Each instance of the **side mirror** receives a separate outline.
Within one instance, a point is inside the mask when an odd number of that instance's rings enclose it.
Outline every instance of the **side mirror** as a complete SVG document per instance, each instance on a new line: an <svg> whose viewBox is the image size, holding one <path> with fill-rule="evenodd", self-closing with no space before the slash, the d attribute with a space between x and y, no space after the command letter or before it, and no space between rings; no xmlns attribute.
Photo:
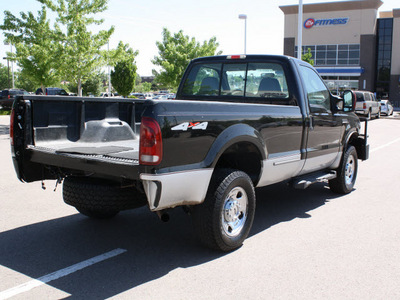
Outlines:
<svg viewBox="0 0 400 300"><path fill-rule="evenodd" d="M356 101L356 96L354 92L350 90L345 90L343 94L343 111L346 112L353 112L355 111Z"/></svg>

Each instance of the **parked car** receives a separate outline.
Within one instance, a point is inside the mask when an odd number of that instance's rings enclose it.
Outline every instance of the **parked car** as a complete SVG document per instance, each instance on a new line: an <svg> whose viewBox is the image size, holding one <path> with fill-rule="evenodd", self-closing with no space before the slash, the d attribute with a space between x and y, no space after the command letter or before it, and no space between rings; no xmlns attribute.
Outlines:
<svg viewBox="0 0 400 300"><path fill-rule="evenodd" d="M145 95L142 93L130 93L130 96L133 96L137 98L135 99L140 99L144 100L145 99Z"/></svg>
<svg viewBox="0 0 400 300"><path fill-rule="evenodd" d="M375 116L376 118L380 118L381 108L380 101L376 99L375 95L371 92L367 91L355 91L357 100L356 107L356 111L355 109L356 114L367 117L368 120L372 117L370 116Z"/></svg>
<svg viewBox="0 0 400 300"><path fill-rule="evenodd" d="M26 90L22 89L4 89L6 90L2 90L0 96L0 108L5 109L11 109L14 99L16 95L27 95L29 94Z"/></svg>
<svg viewBox="0 0 400 300"><path fill-rule="evenodd" d="M112 93L110 93L110 96L108 92L104 92L100 94L100 97L114 97L114 94Z"/></svg>
<svg viewBox="0 0 400 300"><path fill-rule="evenodd" d="M393 115L394 108L389 100L381 100L381 114L384 114L388 116L391 115Z"/></svg>
<svg viewBox="0 0 400 300"><path fill-rule="evenodd" d="M69 95L64 89L55 87L49 87L45 88L45 93L43 93L42 88L38 88L35 93L37 95L56 95L65 96L69 96Z"/></svg>

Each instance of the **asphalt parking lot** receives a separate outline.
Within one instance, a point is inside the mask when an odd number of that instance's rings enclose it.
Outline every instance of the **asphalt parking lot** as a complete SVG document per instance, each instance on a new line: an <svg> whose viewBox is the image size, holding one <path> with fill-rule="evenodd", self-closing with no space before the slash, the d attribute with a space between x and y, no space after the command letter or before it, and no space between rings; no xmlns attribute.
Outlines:
<svg viewBox="0 0 400 300"><path fill-rule="evenodd" d="M11 162L8 132L8 116L0 116L0 279L0 299L62 299L66 298L89 299L344 299L400 299L400 207L398 182L400 175L400 116L396 112L394 117L385 117L369 122L370 159L359 164L359 171L355 189L350 195L340 196L333 194L325 184L316 184L305 190L293 190L282 183L257 190L257 207L255 220L250 236L241 248L233 252L223 254L203 248L194 237L190 218L179 209L172 210L170 223L163 223L146 208L123 212L112 220L91 220L77 213L74 208L63 203L61 185L54 191L55 181L45 181L46 190L42 190L40 182L25 184L18 181Z"/></svg>

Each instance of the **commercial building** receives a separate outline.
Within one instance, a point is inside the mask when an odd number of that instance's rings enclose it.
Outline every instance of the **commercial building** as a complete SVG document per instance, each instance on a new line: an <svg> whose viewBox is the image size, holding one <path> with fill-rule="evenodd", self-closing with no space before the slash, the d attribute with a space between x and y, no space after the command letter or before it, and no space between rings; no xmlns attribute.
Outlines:
<svg viewBox="0 0 400 300"><path fill-rule="evenodd" d="M303 5L302 50L305 54L310 48L315 67L331 90L341 90L350 88L368 90L377 93L378 97L389 98L396 106L400 106L400 9L394 9L388 12L381 12L378 17L378 9L384 3L379 0L358 0L354 1L343 1L324 3L307 4ZM279 6L285 16L284 43L284 55L297 56L297 44L298 4L289 6Z"/></svg>

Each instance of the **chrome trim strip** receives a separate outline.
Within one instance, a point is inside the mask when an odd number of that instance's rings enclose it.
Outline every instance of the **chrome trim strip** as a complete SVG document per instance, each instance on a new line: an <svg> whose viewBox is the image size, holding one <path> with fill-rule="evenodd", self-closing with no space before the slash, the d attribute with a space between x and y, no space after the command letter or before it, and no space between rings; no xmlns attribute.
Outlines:
<svg viewBox="0 0 400 300"><path fill-rule="evenodd" d="M156 211L164 209L171 208L181 205L193 205L202 203L204 201L213 172L213 169L209 168L210 169L202 169L179 172L160 174L141 174L140 178L143 182L146 195L148 200L149 206L152 211Z"/></svg>
<svg viewBox="0 0 400 300"><path fill-rule="evenodd" d="M286 180L291 178L299 173L302 168L304 164L304 160L301 160L301 153L290 155L282 157L270 158L263 161L262 170L259 182L258 181L257 187L265 186Z"/></svg>
<svg viewBox="0 0 400 300"><path fill-rule="evenodd" d="M289 157L284 157L283 159L279 160L273 162L273 165L276 166L284 164L296 162L300 160L301 158L299 153L298 155L296 155Z"/></svg>

